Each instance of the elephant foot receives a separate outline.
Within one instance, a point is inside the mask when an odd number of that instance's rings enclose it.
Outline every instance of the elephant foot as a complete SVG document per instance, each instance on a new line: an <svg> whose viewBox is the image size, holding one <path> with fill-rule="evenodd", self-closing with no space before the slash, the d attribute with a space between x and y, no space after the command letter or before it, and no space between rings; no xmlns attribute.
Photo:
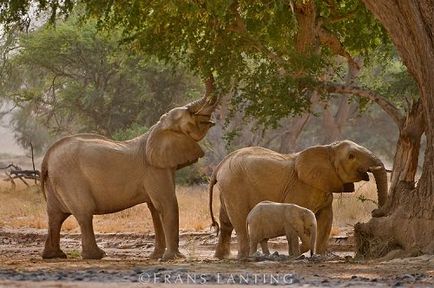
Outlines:
<svg viewBox="0 0 434 288"><path fill-rule="evenodd" d="M217 253L217 251L214 255L214 257L221 260L226 258L229 256L227 256L222 253Z"/></svg>
<svg viewBox="0 0 434 288"><path fill-rule="evenodd" d="M182 258L186 258L181 252L177 251L172 251L166 250L161 258L162 261L166 261L171 260Z"/></svg>
<svg viewBox="0 0 434 288"><path fill-rule="evenodd" d="M67 256L62 250L58 249L54 250L44 249L43 253L42 254L42 258L45 259L57 259L55 258L62 259L66 259L67 257Z"/></svg>
<svg viewBox="0 0 434 288"><path fill-rule="evenodd" d="M155 249L150 255L149 257L152 259L158 259L162 258L165 252L165 249Z"/></svg>
<svg viewBox="0 0 434 288"><path fill-rule="evenodd" d="M248 253L238 253L237 258L237 259L241 261L245 261L247 260L249 256Z"/></svg>
<svg viewBox="0 0 434 288"><path fill-rule="evenodd" d="M96 249L90 250L83 250L81 254L83 260L84 259L101 259L106 256L106 254L103 250L98 247Z"/></svg>
<svg viewBox="0 0 434 288"><path fill-rule="evenodd" d="M230 250L221 248L219 247L217 247L215 252L214 257L221 260L227 258L229 258L230 254Z"/></svg>
<svg viewBox="0 0 434 288"><path fill-rule="evenodd" d="M237 257L238 261L242 262L246 262L250 261L251 258L248 256L239 256Z"/></svg>

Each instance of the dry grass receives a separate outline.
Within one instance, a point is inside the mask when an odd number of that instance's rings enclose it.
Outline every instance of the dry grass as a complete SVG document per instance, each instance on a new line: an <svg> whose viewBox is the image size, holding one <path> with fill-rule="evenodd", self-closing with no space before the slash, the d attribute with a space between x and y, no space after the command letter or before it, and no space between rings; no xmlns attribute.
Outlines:
<svg viewBox="0 0 434 288"><path fill-rule="evenodd" d="M355 188L356 192L354 193L350 193L334 194L333 211L334 217L333 226L342 226L353 225L358 222L365 222L371 218L371 211L377 207L376 200L377 202L377 194L376 185L374 181L366 182L357 183Z"/></svg>
<svg viewBox="0 0 434 288"><path fill-rule="evenodd" d="M16 190L12 191L9 184L4 182L0 182L0 227L17 228L47 228L47 224L45 208L45 200L36 186L27 188L23 185L18 185ZM192 187L178 187L177 192L180 211L180 228L185 231L201 231L207 229L210 223L208 208L208 195L206 192L206 187L198 186ZM140 233L153 231L152 219L146 204L141 204L117 213L105 215L96 215L94 218L94 224L95 230L102 233L119 232L138 232ZM73 217L69 217L62 226L62 231L67 232L79 232L78 224Z"/></svg>
<svg viewBox="0 0 434 288"><path fill-rule="evenodd" d="M30 228L45 229L47 225L45 210L45 200L36 187L27 188L18 184L16 191L12 191L8 183L0 181L0 227L17 228ZM334 210L334 226L332 230L333 235L340 234L340 227L354 224L360 221L367 221L370 217L370 212L377 206L369 201L363 202L356 197L362 196L377 201L375 183L370 182L356 187L356 193L350 194L336 194L333 206ZM207 231L210 224L210 218L208 208L208 195L206 186L181 187L176 188L180 210L180 229L184 231ZM150 214L145 203L117 213L95 216L94 221L95 230L100 233L119 232L135 232L140 233L153 231L153 226ZM63 232L79 232L78 224L73 217L69 217L62 227ZM219 204L218 195L214 195L214 213L218 215L218 208Z"/></svg>

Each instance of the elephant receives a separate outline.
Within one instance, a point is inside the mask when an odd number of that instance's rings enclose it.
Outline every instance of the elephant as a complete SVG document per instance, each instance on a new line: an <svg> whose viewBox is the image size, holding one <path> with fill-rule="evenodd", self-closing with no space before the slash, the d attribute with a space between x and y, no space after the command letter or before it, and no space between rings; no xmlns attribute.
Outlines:
<svg viewBox="0 0 434 288"><path fill-rule="evenodd" d="M294 204L286 203L280 203L269 201L262 201L255 206L249 213L247 217L247 225L250 244L250 250L249 255L256 254L258 242L260 241L264 254L269 255L270 253L266 244L268 239L286 235L288 242L288 256L300 256L300 250L298 238L299 236L304 246L309 247L311 257L316 253L317 223L314 213L310 210Z"/></svg>
<svg viewBox="0 0 434 288"><path fill-rule="evenodd" d="M373 173L377 185L378 203L379 207L383 206L387 198L387 175L386 170L381 160L366 148L348 140L344 140L325 145L321 145L310 147L300 152L291 154L283 154L261 147L250 147L242 148L231 153L220 162L211 175L209 186L209 203L212 225L217 228L217 233L221 230L214 256L221 259L230 256L230 241L231 233L235 229L238 242L238 258L246 258L249 252L248 237L246 229L246 218L251 209L258 203L265 200L286 203L292 203L307 208L315 213L318 227L317 245L316 249L318 254L324 254L327 249L327 244L333 220L332 203L334 192L354 192L354 182L370 180L367 172ZM213 190L215 184L220 192L220 213L219 217L221 229L214 217L212 209ZM301 249L304 254L308 249L303 245Z"/></svg>
<svg viewBox="0 0 434 288"><path fill-rule="evenodd" d="M79 134L65 137L52 144L44 156L41 166L41 184L47 204L48 226L48 234L42 256L44 258L66 258L65 254L60 248L60 232L62 224L71 214L76 218L80 227L82 239L82 251L81 255L83 259L100 259L106 255L96 244L92 220L94 215L117 212L141 203L146 203L150 210L155 231L155 246L151 258L171 259L184 256L179 252L179 214L174 179L176 170L195 162L205 154L198 143L206 134L209 128L215 124L210 119L218 101L215 97L206 96L181 107L174 108L164 115L144 134L128 141L114 141L96 134Z"/></svg>

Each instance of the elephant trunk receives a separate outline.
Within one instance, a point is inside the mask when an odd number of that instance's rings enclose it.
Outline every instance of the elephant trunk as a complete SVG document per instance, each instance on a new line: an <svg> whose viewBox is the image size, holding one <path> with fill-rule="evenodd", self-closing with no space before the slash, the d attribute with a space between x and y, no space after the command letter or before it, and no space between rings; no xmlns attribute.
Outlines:
<svg viewBox="0 0 434 288"><path fill-rule="evenodd" d="M369 167L369 171L373 173L376 183L377 187L378 199L378 207L381 208L385 203L387 199L388 195L388 186L387 173L385 168L383 164L378 160L379 161L378 165L373 166Z"/></svg>
<svg viewBox="0 0 434 288"><path fill-rule="evenodd" d="M194 101L187 105L188 110L192 113L194 114L207 115L211 115L211 114L215 109L219 102L219 97L217 97L214 92L213 94L214 88L214 81L212 77L209 77L205 82L206 89L204 97L195 101Z"/></svg>

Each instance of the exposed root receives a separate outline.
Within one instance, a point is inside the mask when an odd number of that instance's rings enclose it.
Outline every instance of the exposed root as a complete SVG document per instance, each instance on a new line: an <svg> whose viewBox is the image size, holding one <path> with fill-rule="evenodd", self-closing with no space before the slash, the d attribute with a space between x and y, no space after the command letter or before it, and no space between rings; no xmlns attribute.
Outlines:
<svg viewBox="0 0 434 288"><path fill-rule="evenodd" d="M355 226L356 252L356 258L368 259L375 258L383 257L387 255L390 251L397 250L402 250L402 247L391 237L383 239L384 238L377 237L372 233L366 229L366 224L357 223Z"/></svg>

